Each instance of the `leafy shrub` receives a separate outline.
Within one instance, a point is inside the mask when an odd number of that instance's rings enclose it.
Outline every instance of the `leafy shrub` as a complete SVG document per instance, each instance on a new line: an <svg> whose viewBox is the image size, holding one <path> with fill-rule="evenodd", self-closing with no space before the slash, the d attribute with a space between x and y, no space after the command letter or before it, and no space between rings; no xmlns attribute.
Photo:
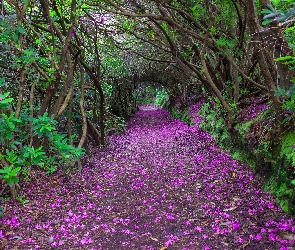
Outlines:
<svg viewBox="0 0 295 250"><path fill-rule="evenodd" d="M167 91L164 89L157 89L156 92L156 96L155 105L159 106L163 106L168 99L169 97Z"/></svg>
<svg viewBox="0 0 295 250"><path fill-rule="evenodd" d="M232 148L232 141L230 135L226 126L220 110L222 110L217 103L215 104L214 109L212 106L209 102L208 103L204 103L200 109L199 110L198 114L204 118L204 119L200 124L200 128L205 131L209 132L217 141L220 147L229 149Z"/></svg>
<svg viewBox="0 0 295 250"><path fill-rule="evenodd" d="M183 110L185 111L180 111L175 107L173 107L171 111L172 118L173 116L174 118L182 121L188 125L194 125L192 118L188 111L188 109Z"/></svg>
<svg viewBox="0 0 295 250"><path fill-rule="evenodd" d="M56 128L57 122L53 117L49 117L48 113L44 113L44 115L32 118L24 111L19 118L15 118L15 113L10 111L10 103L14 100L9 97L9 92L6 93L0 95L0 110L2 113L0 116L0 159L1 163L0 174L0 180L3 180L11 187L19 181L18 175L22 172L26 178L30 175L31 167L36 166L43 168L49 173L51 173L55 171L59 165L68 165L77 160L84 154L84 150L81 148L77 148L69 144L69 140L66 135L59 133ZM47 138L49 142L49 149L47 153L44 150L42 145L37 148L31 145L30 140L33 136L37 136L40 141L42 141ZM32 134L28 133L31 123L32 125ZM3 83L4 79L1 79L0 84Z"/></svg>
<svg viewBox="0 0 295 250"><path fill-rule="evenodd" d="M4 179L9 186L11 186L19 181L18 176L18 172L20 171L21 167L17 167L15 168L11 165L9 166L7 166L1 169L0 170L0 179Z"/></svg>

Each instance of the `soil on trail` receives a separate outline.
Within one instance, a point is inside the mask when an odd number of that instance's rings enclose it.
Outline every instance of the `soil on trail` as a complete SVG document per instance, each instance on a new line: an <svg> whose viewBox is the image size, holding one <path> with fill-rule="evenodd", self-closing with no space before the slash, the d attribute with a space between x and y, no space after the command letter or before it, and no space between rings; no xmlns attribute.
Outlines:
<svg viewBox="0 0 295 250"><path fill-rule="evenodd" d="M3 249L109 249L113 250L122 249L169 249L173 250L182 249L249 249L258 250L295 249L295 222L281 210L270 195L262 190L261 183L246 165L235 160L217 146L214 139L207 133L200 130L197 125L190 127L179 121L172 118L168 112L151 106L143 106L129 122L125 134L113 136L108 147L93 154L88 159L80 173L72 172L68 175L35 175L23 188L28 203L22 205L18 202L5 203L6 216L0 220L0 238Z"/></svg>

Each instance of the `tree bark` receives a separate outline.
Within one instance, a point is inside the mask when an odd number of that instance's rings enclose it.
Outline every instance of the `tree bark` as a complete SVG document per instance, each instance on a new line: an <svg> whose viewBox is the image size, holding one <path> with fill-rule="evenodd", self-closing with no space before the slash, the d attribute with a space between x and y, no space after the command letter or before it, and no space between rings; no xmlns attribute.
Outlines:
<svg viewBox="0 0 295 250"><path fill-rule="evenodd" d="M269 93L273 102L273 106L275 110L277 119L282 121L283 117L283 113L281 109L281 104L279 98L274 95L276 88L275 80L273 79L272 74L268 65L267 60L271 60L266 55L268 52L265 47L260 45L263 44L263 40L260 34L261 26L260 26L255 5L254 0L247 0L246 3L247 14L248 18L247 19L249 28L252 35L252 39L254 43L255 52L257 53L258 64L260 69ZM273 62L269 62L272 64Z"/></svg>
<svg viewBox="0 0 295 250"><path fill-rule="evenodd" d="M279 22L275 21L269 25L269 28L265 29L261 32L265 39L269 40L270 46L273 47L273 54L275 58L283 57L288 55L291 56L293 52L292 48L290 47L285 38L283 29L279 24ZM277 61L276 63L278 76L277 77L277 86L286 90L290 88L293 84L291 80L295 75L294 71L290 70L289 66L285 65L283 61ZM271 4L270 0L260 0L261 6L263 9L267 9L267 5L271 5Z"/></svg>
<svg viewBox="0 0 295 250"><path fill-rule="evenodd" d="M81 95L79 104L82 117L82 134L79 142L78 147L83 147L87 134L87 120L85 111L84 106L85 89L84 88L84 71L82 66L80 66L80 85Z"/></svg>

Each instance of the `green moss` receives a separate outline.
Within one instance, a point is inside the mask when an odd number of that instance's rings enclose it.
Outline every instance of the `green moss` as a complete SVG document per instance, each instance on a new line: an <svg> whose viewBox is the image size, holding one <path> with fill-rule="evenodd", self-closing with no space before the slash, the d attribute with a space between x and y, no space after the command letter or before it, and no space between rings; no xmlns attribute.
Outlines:
<svg viewBox="0 0 295 250"><path fill-rule="evenodd" d="M280 157L285 157L294 167L295 165L295 150L293 147L293 146L295 143L295 131L291 131L284 135L282 139L280 154Z"/></svg>

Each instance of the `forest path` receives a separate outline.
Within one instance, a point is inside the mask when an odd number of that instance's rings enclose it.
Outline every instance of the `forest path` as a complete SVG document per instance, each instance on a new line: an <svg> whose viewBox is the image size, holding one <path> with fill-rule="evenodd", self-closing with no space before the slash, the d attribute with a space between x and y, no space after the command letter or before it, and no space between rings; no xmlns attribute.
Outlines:
<svg viewBox="0 0 295 250"><path fill-rule="evenodd" d="M0 220L0 237L4 249L116 249L136 250L141 249L195 249L254 249L294 249L295 224L293 219L280 210L271 196L262 190L260 181L255 178L247 166L233 159L216 145L215 140L207 133L200 130L197 125L190 127L175 119L166 111L149 106L143 106L129 122L125 134L113 136L109 147L92 155L80 173L71 173L70 177L57 175L37 177L35 183L25 187L26 197L30 202L24 205L12 204L8 206L6 217Z"/></svg>

